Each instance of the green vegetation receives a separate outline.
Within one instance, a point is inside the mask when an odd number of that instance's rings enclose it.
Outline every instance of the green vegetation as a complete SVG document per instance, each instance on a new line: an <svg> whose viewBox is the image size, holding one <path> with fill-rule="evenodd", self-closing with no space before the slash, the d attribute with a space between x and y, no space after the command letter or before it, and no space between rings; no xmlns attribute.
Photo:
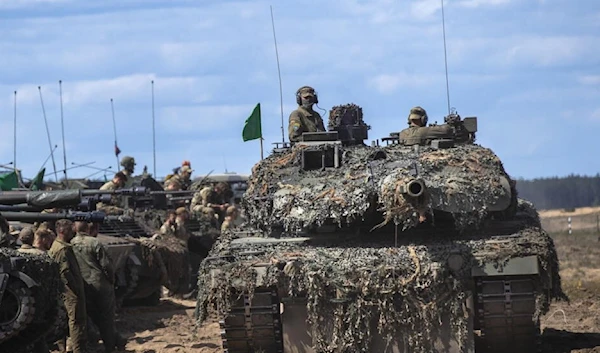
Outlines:
<svg viewBox="0 0 600 353"><path fill-rule="evenodd" d="M600 173L595 176L588 176L570 175L566 177L538 178L531 180L517 179L517 190L520 197L528 200L534 203L537 209L571 209L579 207L600 206Z"/></svg>

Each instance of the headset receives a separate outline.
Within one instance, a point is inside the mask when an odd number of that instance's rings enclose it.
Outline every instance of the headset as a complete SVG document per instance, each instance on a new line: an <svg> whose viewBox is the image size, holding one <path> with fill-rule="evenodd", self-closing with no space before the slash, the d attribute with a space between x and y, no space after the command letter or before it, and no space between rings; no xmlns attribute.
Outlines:
<svg viewBox="0 0 600 353"><path fill-rule="evenodd" d="M414 107L416 108L411 109L409 113L408 120L409 126L411 121L410 117L412 114L419 115L420 117L421 126L427 126L428 118L427 114L426 113L423 108L418 107ZM424 112L424 115L420 115L423 114Z"/></svg>
<svg viewBox="0 0 600 353"><path fill-rule="evenodd" d="M304 89L308 88L309 89L313 91L314 95L314 100L315 98L314 104L318 104L318 96L316 92L313 87L307 86L303 86L299 88L296 93L296 101L298 105L300 105L302 104L300 92Z"/></svg>

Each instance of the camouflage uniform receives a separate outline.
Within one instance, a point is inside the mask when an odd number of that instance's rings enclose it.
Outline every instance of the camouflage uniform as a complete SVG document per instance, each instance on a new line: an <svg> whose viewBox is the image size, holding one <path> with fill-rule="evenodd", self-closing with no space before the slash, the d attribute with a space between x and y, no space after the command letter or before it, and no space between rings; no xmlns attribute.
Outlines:
<svg viewBox="0 0 600 353"><path fill-rule="evenodd" d="M408 117L408 121L409 127L401 131L399 135L400 144L410 145L427 144L431 139L445 138L449 138L453 137L453 131L451 126L445 124L427 127L428 116L427 115L426 110L419 106L411 108Z"/></svg>
<svg viewBox="0 0 600 353"><path fill-rule="evenodd" d="M122 199L117 195L111 195L111 204L109 205L99 202L96 206L98 210L103 211L107 214L121 214L124 212L123 208L115 205L122 205ZM106 190L113 191L118 189L117 185L111 180L102 185L99 190Z"/></svg>
<svg viewBox="0 0 600 353"><path fill-rule="evenodd" d="M312 132L325 131L323 120L319 113L315 112L312 108L312 104L319 103L313 88L308 86L303 86L296 92L296 101L299 107L290 114L288 128L289 138L291 142L297 142L304 132ZM302 99L308 99L312 102L307 106L302 106Z"/></svg>
<svg viewBox="0 0 600 353"><path fill-rule="evenodd" d="M184 184L182 179L180 175L179 174L175 174L168 179L164 182L164 188L167 189L170 185L174 185L175 186L173 190L183 190L183 186Z"/></svg>
<svg viewBox="0 0 600 353"><path fill-rule="evenodd" d="M193 197L191 202L190 207L193 212L198 212L202 213L206 215L210 218L214 218L215 210L210 206L213 204L221 204L217 194L212 186L206 186L200 191L195 193Z"/></svg>
<svg viewBox="0 0 600 353"><path fill-rule="evenodd" d="M411 145L424 144L433 139L444 138L451 138L453 135L451 126L445 124L443 125L424 127L412 126L401 131L399 137L402 144L407 145Z"/></svg>
<svg viewBox="0 0 600 353"><path fill-rule="evenodd" d="M78 263L71 244L65 242L59 239L55 239L48 253L53 260L59 264L61 279L64 284L64 289L63 298L68 317L69 334L73 353L85 352L87 343L87 324L86 299L84 287L84 283Z"/></svg>
<svg viewBox="0 0 600 353"><path fill-rule="evenodd" d="M301 106L290 114L288 132L290 141L295 142L299 141L300 136L305 132L312 132L325 131L324 124L320 114L311 109L310 110Z"/></svg>
<svg viewBox="0 0 600 353"><path fill-rule="evenodd" d="M160 230L160 234L165 235L171 235L175 236L175 235L177 231L177 224L170 224L169 222L165 222L161 227Z"/></svg>
<svg viewBox="0 0 600 353"><path fill-rule="evenodd" d="M177 218L176 222L177 226L176 225L176 230L174 234L182 243L187 249L187 247L188 241L190 237L190 235L184 222Z"/></svg>
<svg viewBox="0 0 600 353"><path fill-rule="evenodd" d="M231 229L235 227L235 225L234 220L229 217L226 217L221 226L221 232L223 232L229 229Z"/></svg>
<svg viewBox="0 0 600 353"><path fill-rule="evenodd" d="M43 255L47 254L46 251L36 248L28 244L22 244L18 251L22 253L32 254L39 255Z"/></svg>
<svg viewBox="0 0 600 353"><path fill-rule="evenodd" d="M92 320L98 328L106 351L112 353L117 343L117 336L115 326L115 298L114 287L115 271L111 260L106 250L100 242L94 237L89 236L87 233L77 233L71 242L78 262L85 285L88 313Z"/></svg>
<svg viewBox="0 0 600 353"><path fill-rule="evenodd" d="M120 172L122 172L126 177L127 178L125 182L124 188L131 188L133 185L133 172L129 170L133 170L136 164L135 160L133 157L129 156L124 156L121 160L120 165L125 168L123 168Z"/></svg>

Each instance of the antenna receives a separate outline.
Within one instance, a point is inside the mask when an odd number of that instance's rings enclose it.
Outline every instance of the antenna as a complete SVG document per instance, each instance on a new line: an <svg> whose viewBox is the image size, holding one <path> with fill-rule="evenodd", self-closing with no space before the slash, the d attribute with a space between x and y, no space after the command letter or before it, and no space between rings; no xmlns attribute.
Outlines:
<svg viewBox="0 0 600 353"><path fill-rule="evenodd" d="M50 151L50 155L52 159L53 169L56 183L57 182L58 184L58 179L56 171L56 165L54 155L54 150L52 147L51 139L48 124L44 103L42 95L41 86L38 86L38 87L40 98L43 114L47 135ZM44 161L44 166L47 161L47 159L45 163Z"/></svg>
<svg viewBox="0 0 600 353"><path fill-rule="evenodd" d="M64 168L63 172L64 172L65 185L67 185L68 178L67 175L67 163L66 152L65 143L64 122L63 104L62 89L62 82L63 81L59 80L59 84L60 104L61 118L62 138L63 150L64 164Z"/></svg>
<svg viewBox="0 0 600 353"><path fill-rule="evenodd" d="M282 143L285 143L284 126L283 103L283 99L282 86L280 66L277 45L274 21L272 5L270 5L272 23L274 42L276 55L278 74L279 81L280 97L281 120Z"/></svg>
<svg viewBox="0 0 600 353"><path fill-rule="evenodd" d="M119 148L118 147L117 140L117 136L116 123L114 109L113 99L112 98L110 99L112 114L113 127L114 135L115 149ZM115 155L117 163L116 165L118 171L119 166L119 162L117 153L115 153Z"/></svg>
<svg viewBox="0 0 600 353"><path fill-rule="evenodd" d="M151 81L152 93L152 121L153 141L153 177L156 178L156 149L155 128L155 120L154 91L154 80Z"/></svg>
<svg viewBox="0 0 600 353"><path fill-rule="evenodd" d="M444 8L444 0L440 0L441 2L442 18L443 32L444 54L445 68L446 86L447 94L448 114L452 113L451 112L450 103L449 89L448 72L446 44L445 23Z"/></svg>
<svg viewBox="0 0 600 353"><path fill-rule="evenodd" d="M17 157L16 159L17 153L17 91L14 91L14 148L13 167L15 172L17 172L17 162L16 164Z"/></svg>

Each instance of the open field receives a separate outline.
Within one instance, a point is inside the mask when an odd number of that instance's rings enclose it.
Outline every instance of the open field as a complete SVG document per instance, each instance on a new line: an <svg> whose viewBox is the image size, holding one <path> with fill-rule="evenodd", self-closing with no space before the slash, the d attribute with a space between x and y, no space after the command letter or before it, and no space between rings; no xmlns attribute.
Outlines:
<svg viewBox="0 0 600 353"><path fill-rule="evenodd" d="M542 220L554 238L561 264L561 274L563 287L570 299L570 303L560 302L552 305L548 314L542 318L542 346L545 353L600 353L600 242L595 230L595 215L599 208L568 213L558 210L541 212ZM125 352L154 353L196 352L207 353L221 352L220 332L219 326L215 321L196 329L193 316L195 302L191 300L183 300L164 298L157 307L141 307L125 308L120 312L117 327L129 340ZM572 235L568 235L560 226L567 213L574 219L578 217L584 220L594 220L577 223L586 227L575 229ZM101 352L100 347L96 347L96 352Z"/></svg>

